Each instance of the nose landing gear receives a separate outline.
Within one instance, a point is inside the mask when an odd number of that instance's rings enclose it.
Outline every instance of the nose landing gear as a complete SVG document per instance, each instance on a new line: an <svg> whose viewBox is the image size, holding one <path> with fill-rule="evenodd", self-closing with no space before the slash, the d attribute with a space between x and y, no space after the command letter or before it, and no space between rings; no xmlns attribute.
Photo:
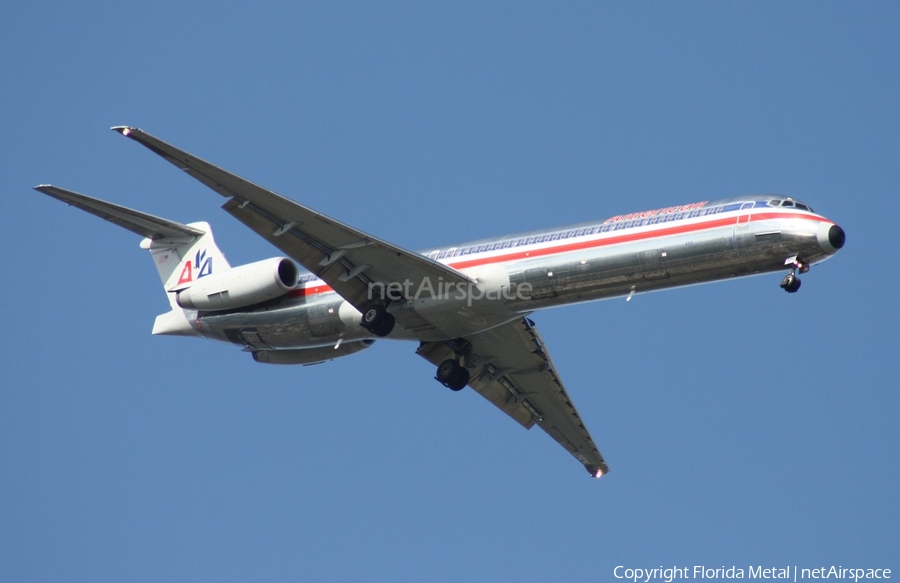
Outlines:
<svg viewBox="0 0 900 583"><path fill-rule="evenodd" d="M796 293L800 288L801 284L801 280L797 277L796 272L805 273L809 272L809 266L794 256L785 260L785 265L791 265L791 272L786 276L784 278L780 284L780 287L789 293Z"/></svg>
<svg viewBox="0 0 900 583"><path fill-rule="evenodd" d="M801 285L801 280L792 272L785 277L780 284L780 287L789 293L794 293L798 291Z"/></svg>

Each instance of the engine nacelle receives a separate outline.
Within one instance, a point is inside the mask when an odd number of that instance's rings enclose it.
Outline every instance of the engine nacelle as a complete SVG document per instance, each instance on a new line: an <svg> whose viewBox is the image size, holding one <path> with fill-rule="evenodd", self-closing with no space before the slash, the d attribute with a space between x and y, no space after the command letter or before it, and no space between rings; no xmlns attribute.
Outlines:
<svg viewBox="0 0 900 583"><path fill-rule="evenodd" d="M209 275L198 279L188 288L176 292L176 303L184 309L211 311L227 310L244 307L280 297L296 286L299 279L299 270L292 260L285 258L274 258L236 267L223 272Z"/></svg>
<svg viewBox="0 0 900 583"><path fill-rule="evenodd" d="M316 364L358 352L370 346L375 342L372 338L359 341L344 343L335 348L331 346L301 349L271 350L262 350L253 352L253 357L256 362L268 364L305 365Z"/></svg>

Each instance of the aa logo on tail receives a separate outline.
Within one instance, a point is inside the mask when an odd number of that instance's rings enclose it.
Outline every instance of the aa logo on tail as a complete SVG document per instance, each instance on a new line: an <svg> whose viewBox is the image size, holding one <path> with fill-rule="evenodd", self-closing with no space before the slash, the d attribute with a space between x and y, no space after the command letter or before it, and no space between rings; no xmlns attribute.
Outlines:
<svg viewBox="0 0 900 583"><path fill-rule="evenodd" d="M179 278L177 285L181 285L185 283L190 283L194 281L194 271L197 271L196 279L210 275L212 272L212 257L207 257L207 249L197 252L193 261L189 260L185 263Z"/></svg>

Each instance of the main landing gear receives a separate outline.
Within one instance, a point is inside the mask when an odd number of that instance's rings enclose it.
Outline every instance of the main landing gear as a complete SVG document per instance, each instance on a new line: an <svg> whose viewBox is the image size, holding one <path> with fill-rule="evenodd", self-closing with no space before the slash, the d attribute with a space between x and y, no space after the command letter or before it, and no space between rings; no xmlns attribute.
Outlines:
<svg viewBox="0 0 900 583"><path fill-rule="evenodd" d="M386 311L385 307L379 304L375 304L367 309L363 314L360 323L360 325L379 337L387 336L392 331L395 324L395 320L394 316Z"/></svg>
<svg viewBox="0 0 900 583"><path fill-rule="evenodd" d="M470 365L475 359L471 344L463 338L445 341L445 344L452 349L455 354L454 358L449 358L441 362L436 371L435 379L442 384L454 391L460 391L467 385L470 379L470 373L468 368L462 364Z"/></svg>
<svg viewBox="0 0 900 583"><path fill-rule="evenodd" d="M438 366L435 379L445 386L454 391L460 391L467 385L470 378L469 371L465 368L455 359L446 359Z"/></svg>
<svg viewBox="0 0 900 583"><path fill-rule="evenodd" d="M801 280L797 277L796 272L805 273L809 271L809 266L801 261L796 256L786 259L785 265L791 265L791 272L786 276L784 278L780 284L780 287L789 293L796 293L800 288L801 284Z"/></svg>

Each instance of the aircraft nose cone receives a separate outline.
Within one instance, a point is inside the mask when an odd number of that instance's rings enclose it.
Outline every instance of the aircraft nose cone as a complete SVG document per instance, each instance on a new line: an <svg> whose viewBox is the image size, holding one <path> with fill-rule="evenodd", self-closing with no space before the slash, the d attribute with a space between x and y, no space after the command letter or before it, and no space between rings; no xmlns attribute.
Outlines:
<svg viewBox="0 0 900 583"><path fill-rule="evenodd" d="M832 225L828 232L828 240L831 246L836 250L842 249L846 241L846 235L843 229L837 225Z"/></svg>

